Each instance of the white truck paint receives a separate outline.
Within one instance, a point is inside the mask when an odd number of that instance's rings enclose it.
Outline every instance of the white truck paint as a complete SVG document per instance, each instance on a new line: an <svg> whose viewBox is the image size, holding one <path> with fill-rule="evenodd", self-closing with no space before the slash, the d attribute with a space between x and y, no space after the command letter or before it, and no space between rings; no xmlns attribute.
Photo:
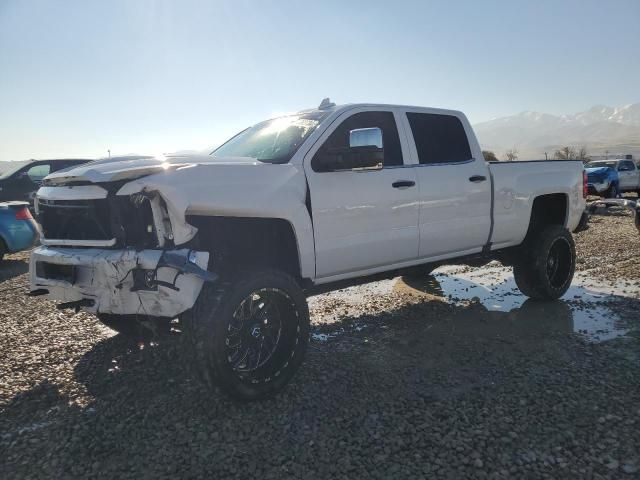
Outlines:
<svg viewBox="0 0 640 480"><path fill-rule="evenodd" d="M115 280L114 268L120 273L140 263L158 264L158 252L171 244L180 250L197 236L197 229L187 221L187 216L282 219L290 224L295 235L300 278L314 286L415 265L448 260L520 245L527 234L534 200L541 195L560 194L566 198L566 211L561 212L566 229L575 230L585 207L583 195L583 170L581 162L538 162L486 163L467 118L459 111L425 108L368 104L323 107L309 112L321 120L285 164L264 163L255 158L174 155L104 160L48 176L38 195L38 203L54 208L62 200L104 199L107 189L113 198L144 194L150 198L157 247L140 249L122 245L98 249L91 239L46 237L32 255L30 268L31 290L61 301L92 299L94 304L81 307L97 313L140 314L140 305L130 299L143 294L131 290L134 284L132 276ZM354 115L366 112L382 112L394 115L403 163L378 169L315 171L311 161L333 132ZM461 122L468 141L471 156L463 161L421 164L407 113L454 117ZM148 308L154 315L173 316L192 307L204 280L185 273L179 292L162 286L143 295L155 298ZM72 263L86 268L84 282L75 283L41 275L36 263L45 261L53 265ZM198 265L203 267L204 252L198 252ZM167 278L172 269L164 267Z"/></svg>

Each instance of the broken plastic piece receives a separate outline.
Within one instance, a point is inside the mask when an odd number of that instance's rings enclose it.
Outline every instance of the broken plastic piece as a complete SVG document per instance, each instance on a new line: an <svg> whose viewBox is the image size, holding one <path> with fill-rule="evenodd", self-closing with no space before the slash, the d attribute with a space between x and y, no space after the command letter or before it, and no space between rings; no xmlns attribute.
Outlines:
<svg viewBox="0 0 640 480"><path fill-rule="evenodd" d="M57 309L61 310L66 309L74 309L78 313L81 307L92 307L96 302L92 299L83 299L75 301L62 303L57 305Z"/></svg>
<svg viewBox="0 0 640 480"><path fill-rule="evenodd" d="M158 267L162 267L164 266L174 268L179 271L186 274L191 274L207 282L214 282L218 280L219 276L200 267L198 265L191 261L191 251L185 255L180 253L172 252L164 252L158 263Z"/></svg>
<svg viewBox="0 0 640 480"><path fill-rule="evenodd" d="M49 290L40 288L42 289L39 289L33 290L27 293L27 296L40 296L49 294Z"/></svg>

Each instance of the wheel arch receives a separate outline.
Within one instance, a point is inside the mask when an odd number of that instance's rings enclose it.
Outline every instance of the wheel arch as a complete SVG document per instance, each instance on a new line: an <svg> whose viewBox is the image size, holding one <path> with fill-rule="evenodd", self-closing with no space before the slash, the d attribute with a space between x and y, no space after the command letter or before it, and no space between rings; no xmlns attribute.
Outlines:
<svg viewBox="0 0 640 480"><path fill-rule="evenodd" d="M271 267L284 271L300 281L306 278L311 278L313 273L304 268L303 255L295 227L289 220L280 218L244 217L188 215L187 222L197 228L198 232L191 242L194 248L210 252L210 269L221 269L223 274L230 273L239 268L258 267Z"/></svg>
<svg viewBox="0 0 640 480"><path fill-rule="evenodd" d="M536 196L533 201L529 221L526 238L543 228L550 225L560 225L566 228L569 215L569 196L565 193L549 193Z"/></svg>

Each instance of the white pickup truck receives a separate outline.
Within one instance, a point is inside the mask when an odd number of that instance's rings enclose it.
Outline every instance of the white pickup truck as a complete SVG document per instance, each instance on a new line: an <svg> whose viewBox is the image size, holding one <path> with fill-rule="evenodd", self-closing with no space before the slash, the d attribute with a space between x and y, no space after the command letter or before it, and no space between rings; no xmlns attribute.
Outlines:
<svg viewBox="0 0 640 480"><path fill-rule="evenodd" d="M208 155L125 158L98 161L47 176L37 195L37 209L43 232L42 245L33 252L30 265L31 295L45 295L62 302L61 307L87 310L111 327L124 333L140 326L162 325L178 317L192 357L206 379L239 399L254 399L275 393L288 382L302 362L310 333L306 295L384 276L421 272L425 274L442 263L483 264L495 258L514 267L515 281L524 294L537 299L556 299L564 294L572 281L575 264L575 249L571 233L577 226L585 207L585 179L580 161L550 161L487 163L467 119L461 112L429 108L370 104L335 105L326 100L317 108L261 122L241 132Z"/></svg>

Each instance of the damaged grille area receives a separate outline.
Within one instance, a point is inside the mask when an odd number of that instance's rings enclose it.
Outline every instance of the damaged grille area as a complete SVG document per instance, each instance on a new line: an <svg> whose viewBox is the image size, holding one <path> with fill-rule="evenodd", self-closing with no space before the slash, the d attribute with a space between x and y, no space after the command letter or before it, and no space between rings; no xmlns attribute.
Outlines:
<svg viewBox="0 0 640 480"><path fill-rule="evenodd" d="M142 195L135 195L130 197L122 197L110 196L104 199L86 200L56 200L38 199L38 219L42 227L44 238L50 243L60 240L62 245L65 241L107 242L112 241L113 248L120 247L149 248L157 246L158 242L153 220L153 215L149 199Z"/></svg>
<svg viewBox="0 0 640 480"><path fill-rule="evenodd" d="M109 240L113 238L110 227L108 199L90 200L48 200L38 199L38 218L42 227L45 238L61 240Z"/></svg>

